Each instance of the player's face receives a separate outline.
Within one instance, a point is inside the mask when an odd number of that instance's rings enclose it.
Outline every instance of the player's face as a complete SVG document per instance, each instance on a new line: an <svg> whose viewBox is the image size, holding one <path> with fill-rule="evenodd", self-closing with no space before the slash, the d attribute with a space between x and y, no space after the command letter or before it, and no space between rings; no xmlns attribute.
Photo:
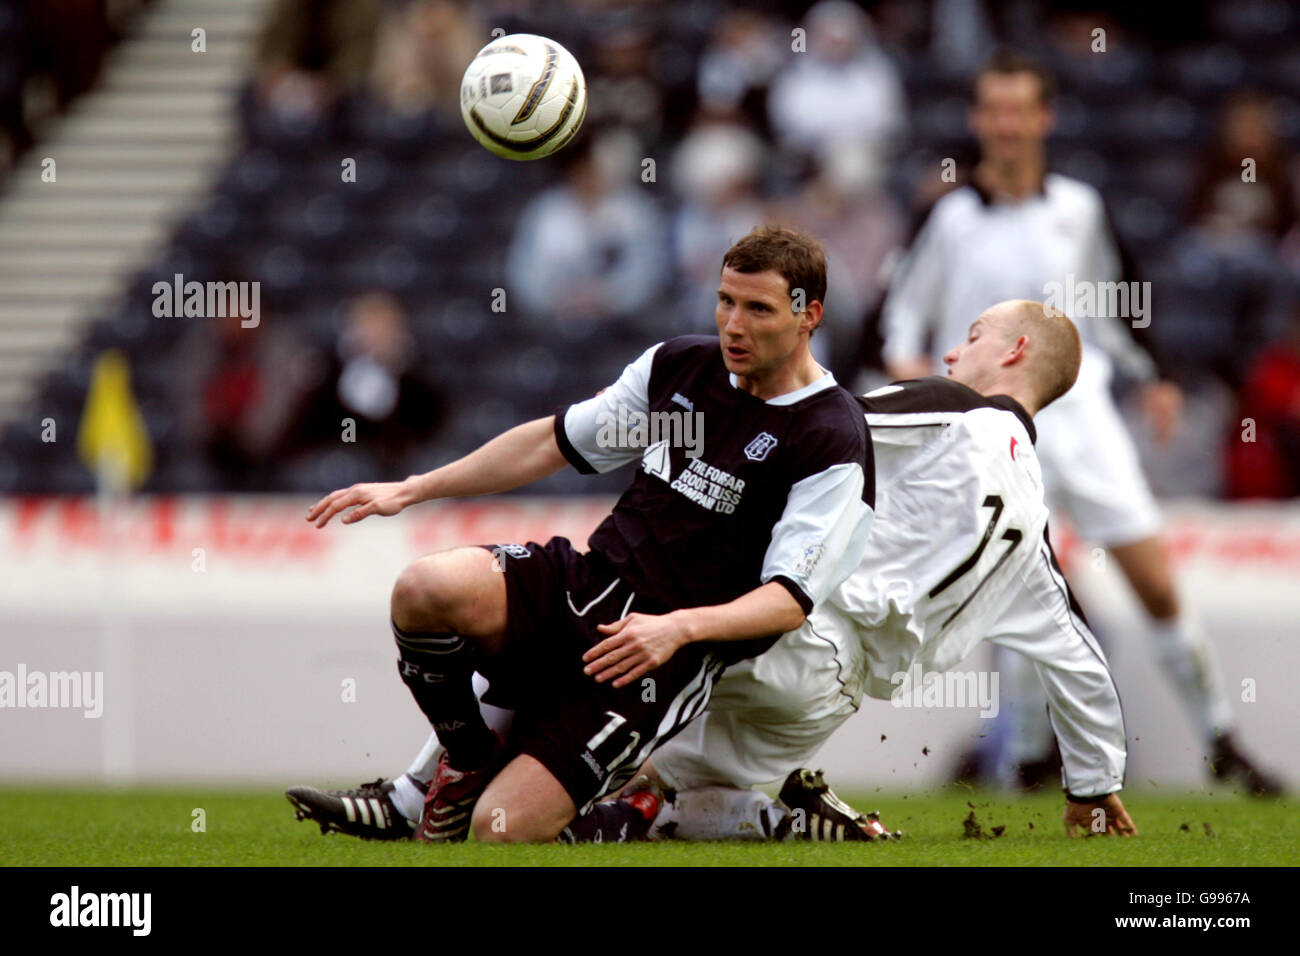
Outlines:
<svg viewBox="0 0 1300 956"><path fill-rule="evenodd" d="M729 371L739 376L759 376L784 364L796 353L800 340L800 330L805 313L793 313L787 280L777 272L743 273L725 267L722 271L715 316L725 364Z"/></svg>
<svg viewBox="0 0 1300 956"><path fill-rule="evenodd" d="M1043 103L1040 80L1033 73L991 74L981 76L976 85L976 102L970 113L970 124L980 144L983 157L995 163L1022 163L1040 150L1052 124L1052 111Z"/></svg>
<svg viewBox="0 0 1300 956"><path fill-rule="evenodd" d="M996 316L986 312L971 325L966 340L945 354L944 361L948 367L947 376L978 391L997 376L1008 349L1005 333L999 324Z"/></svg>

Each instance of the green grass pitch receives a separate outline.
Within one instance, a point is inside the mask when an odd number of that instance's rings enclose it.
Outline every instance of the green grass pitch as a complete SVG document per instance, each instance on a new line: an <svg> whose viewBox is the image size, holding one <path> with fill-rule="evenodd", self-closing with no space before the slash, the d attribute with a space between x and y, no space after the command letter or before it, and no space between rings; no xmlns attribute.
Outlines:
<svg viewBox="0 0 1300 956"><path fill-rule="evenodd" d="M902 842L878 844L689 844L682 842L626 845L548 846L425 845L364 842L336 834L322 837L314 824L295 821L289 804L278 792L187 789L104 790L0 787L0 857L7 866L442 866L878 866L1293 866L1300 862L1300 829L1288 800L1263 802L1232 795L1142 793L1125 796L1125 802L1142 835L1134 839L1067 839L1061 821L1063 799L1055 793L1012 797L953 788L922 793L844 793L855 806L880 810L885 824L905 831ZM984 836L966 836L970 814ZM195 831L196 809L203 809L204 831Z"/></svg>

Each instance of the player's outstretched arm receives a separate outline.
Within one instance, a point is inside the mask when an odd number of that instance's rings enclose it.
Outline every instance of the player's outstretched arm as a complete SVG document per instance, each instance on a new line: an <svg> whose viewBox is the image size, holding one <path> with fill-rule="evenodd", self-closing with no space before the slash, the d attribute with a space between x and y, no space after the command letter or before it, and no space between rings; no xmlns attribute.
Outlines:
<svg viewBox="0 0 1300 956"><path fill-rule="evenodd" d="M660 666L685 644L700 641L727 641L751 639L782 633L797 628L804 620L804 610L783 584L769 582L726 604L677 610L663 615L633 613L620 620L598 626L601 632L609 636L584 653L584 672L600 683L613 679L613 687L622 687Z"/></svg>
<svg viewBox="0 0 1300 956"><path fill-rule="evenodd" d="M1123 836L1138 836L1138 830L1126 811L1117 793L1112 793L1094 801L1067 801L1064 817L1064 825L1069 836L1100 834L1115 834Z"/></svg>
<svg viewBox="0 0 1300 956"><path fill-rule="evenodd" d="M564 468L568 463L559 448L554 433L554 416L547 416L512 428L464 457L427 473L396 482L358 484L328 494L309 509L306 518L322 528L334 515L344 512L342 523L352 523L373 514L391 516L412 505L427 500L481 495L510 490L543 478Z"/></svg>

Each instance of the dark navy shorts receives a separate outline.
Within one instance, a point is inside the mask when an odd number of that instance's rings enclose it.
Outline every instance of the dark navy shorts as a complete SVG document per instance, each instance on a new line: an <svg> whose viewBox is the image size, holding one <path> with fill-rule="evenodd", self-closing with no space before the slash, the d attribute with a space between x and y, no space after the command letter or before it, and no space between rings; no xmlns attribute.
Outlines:
<svg viewBox="0 0 1300 956"><path fill-rule="evenodd" d="M606 638L596 628L632 613L663 614L673 609L637 593L599 553L578 553L566 538L555 537L545 544L483 546L493 552L507 586L507 620L504 652L481 662L479 668L492 685L483 700L515 711L511 751L528 754L543 764L565 788L580 812L624 785L652 752L704 711L724 664L707 645L692 644L679 649L667 663L618 690L583 673L583 653Z"/></svg>

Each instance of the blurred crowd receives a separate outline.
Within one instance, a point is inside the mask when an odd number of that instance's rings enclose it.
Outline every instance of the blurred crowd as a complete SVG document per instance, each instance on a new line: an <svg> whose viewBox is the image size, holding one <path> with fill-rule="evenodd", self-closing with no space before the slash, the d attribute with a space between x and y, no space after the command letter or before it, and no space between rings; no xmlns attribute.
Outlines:
<svg viewBox="0 0 1300 956"><path fill-rule="evenodd" d="M0 182L21 153L30 147L52 117L65 110L75 98L91 88L99 74L104 57L134 16L149 0L0 0Z"/></svg>
<svg viewBox="0 0 1300 956"><path fill-rule="evenodd" d="M171 376L144 374L166 450L155 490L312 490L360 478L395 477L463 453L504 426L600 388L644 347L669 335L710 330L721 253L754 225L772 220L800 226L823 240L830 262L826 334L814 340L819 359L849 386L879 378L878 309L892 269L930 204L961 181L973 158L966 116L972 70L1000 44L1035 53L1061 81L1050 164L1101 189L1139 279L1153 281L1152 345L1170 354L1178 379L1163 408L1125 406L1153 484L1160 495L1292 497L1300 493L1300 248L1295 146L1300 136L1300 12L1282 0L1188 3L1174 19L1131 4L889 0L864 6L847 2L456 2L452 0L274 0L255 54L255 72L239 104L246 140L209 204L179 229L162 274L177 264L263 282L268 314L256 330L217 322L189 327L169 345ZM563 42L584 65L590 100L584 132L559 155L519 165L489 157L464 133L457 100L462 69L496 29L545 34ZM341 157L356 159L356 183L339 178ZM563 475L548 490L592 490ZM942 176L944 158L955 159L956 178Z"/></svg>

